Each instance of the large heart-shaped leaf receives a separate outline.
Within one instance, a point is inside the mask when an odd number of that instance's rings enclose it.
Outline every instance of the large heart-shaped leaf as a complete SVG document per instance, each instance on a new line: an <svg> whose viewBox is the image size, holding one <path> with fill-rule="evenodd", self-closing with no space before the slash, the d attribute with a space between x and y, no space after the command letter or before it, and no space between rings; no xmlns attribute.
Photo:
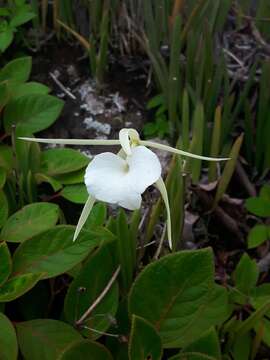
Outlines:
<svg viewBox="0 0 270 360"><path fill-rule="evenodd" d="M23 242L28 239L40 233L53 227L57 223L59 216L59 208L57 204L45 203L36 203L28 205L24 207L20 210L12 215L7 221L2 229L0 237L4 240L10 242Z"/></svg>
<svg viewBox="0 0 270 360"><path fill-rule="evenodd" d="M107 217L107 208L105 204L103 203L98 203L94 205L89 216L84 225L84 229L86 230L88 229L90 230L96 228L96 227L104 225L105 222Z"/></svg>
<svg viewBox="0 0 270 360"><path fill-rule="evenodd" d="M8 206L8 202L5 194L1 189L0 192L0 228L4 225L8 217L9 210Z"/></svg>
<svg viewBox="0 0 270 360"><path fill-rule="evenodd" d="M0 335L0 359L7 360L17 360L18 352L18 347L16 335L15 330L12 324L8 318L2 313L0 311L0 330L1 328Z"/></svg>
<svg viewBox="0 0 270 360"><path fill-rule="evenodd" d="M6 180L6 170L2 167L0 167L0 189L2 189L5 184Z"/></svg>
<svg viewBox="0 0 270 360"><path fill-rule="evenodd" d="M48 319L37 319L39 320L34 320L18 323L16 325L20 349L25 360L47 360L58 359L65 350L67 348L73 343L82 339L81 335L76 330L66 323L60 321Z"/></svg>
<svg viewBox="0 0 270 360"><path fill-rule="evenodd" d="M100 295L111 279L115 270L114 264L110 254L106 246L104 246L97 251L87 260L79 274L73 281L69 288L65 301L64 310L66 319L71 323L74 324L79 320L89 307ZM111 320L114 316L116 312L118 304L118 289L117 282L114 282L109 290L99 303L93 310L86 320L82 322L81 327L84 330L83 334L93 339L100 337L103 331L106 331L111 324Z"/></svg>
<svg viewBox="0 0 270 360"><path fill-rule="evenodd" d="M5 242L1 242L3 243L0 243L0 285L2 285L7 279L11 273L12 263L11 256L7 245Z"/></svg>
<svg viewBox="0 0 270 360"><path fill-rule="evenodd" d="M47 150L42 153L41 166L42 173L52 176L73 172L82 168L86 166L89 162L89 158L78 151L72 149L64 148L59 148L55 149L51 149Z"/></svg>
<svg viewBox="0 0 270 360"><path fill-rule="evenodd" d="M1 69L0 74L0 82L7 80L14 80L21 83L27 81L30 75L32 65L32 61L31 57L20 57L22 58L18 58L11 61Z"/></svg>
<svg viewBox="0 0 270 360"><path fill-rule="evenodd" d="M259 269L255 260L251 259L248 255L249 254L244 253L236 267L235 271L233 275L235 282L236 288L241 292L244 294L249 295L249 294L255 287L257 283L259 276Z"/></svg>
<svg viewBox="0 0 270 360"><path fill-rule="evenodd" d="M228 309L228 303L226 290L220 287L216 287L214 283L214 268L212 251L208 249L193 251L186 251L166 256L152 264L148 265L137 278L132 288L129 300L129 308L130 314L135 314L144 318L151 322L159 333L163 342L163 346L167 348L176 347L183 347L194 341L212 326L224 320Z"/></svg>
<svg viewBox="0 0 270 360"><path fill-rule="evenodd" d="M11 128L13 124L20 124L21 129L23 129L27 135L29 133L34 133L45 129L52 125L59 115L63 107L63 101L57 98L50 95L37 94L28 95L22 96L9 102L5 109L4 114L4 124L6 132L9 133L11 132Z"/></svg>
<svg viewBox="0 0 270 360"><path fill-rule="evenodd" d="M0 145L0 166L9 171L12 169L14 161L13 156L12 149L10 146L4 145Z"/></svg>
<svg viewBox="0 0 270 360"><path fill-rule="evenodd" d="M213 327L212 329L208 331L204 334L196 341L185 348L177 355L173 356L170 360L182 360L186 359L191 360L200 360L204 359L213 360L221 360L221 352L220 348L219 339L216 331Z"/></svg>
<svg viewBox="0 0 270 360"><path fill-rule="evenodd" d="M269 217L270 215L270 202L268 199L261 197L255 197L251 198L248 198L246 201L246 206L249 211L257 216L264 217Z"/></svg>
<svg viewBox="0 0 270 360"><path fill-rule="evenodd" d="M13 29L11 28L7 28L6 30L0 33L0 51L3 52L10 46L13 40L14 36Z"/></svg>
<svg viewBox="0 0 270 360"><path fill-rule="evenodd" d="M108 350L101 344L93 341L87 340L81 340L72 344L70 347L66 349L63 353L58 359L59 360L71 360L88 359L99 360L97 359L104 360L113 360L112 356Z"/></svg>
<svg viewBox="0 0 270 360"><path fill-rule="evenodd" d="M20 11L13 17L12 18L10 22L10 26L15 28L29 21L35 17L36 17L36 14L34 12L26 11L23 9L24 10Z"/></svg>
<svg viewBox="0 0 270 360"><path fill-rule="evenodd" d="M16 274L31 273L44 273L43 278L47 278L54 277L71 269L85 258L93 248L99 246L102 242L111 240L115 237L107 230L102 228L94 231L82 231L76 241L74 243L73 238L75 227L71 226L60 225L44 232L24 242L17 249L13 257L13 272Z"/></svg>
<svg viewBox="0 0 270 360"><path fill-rule="evenodd" d="M57 181L64 185L68 185L79 184L84 182L84 177L85 171L84 169L80 169L80 170L75 171L59 175L56 175L54 176Z"/></svg>
<svg viewBox="0 0 270 360"><path fill-rule="evenodd" d="M132 323L132 327L129 342L129 360L149 359L156 360L160 360L162 356L162 347L161 340L157 332L153 326L149 322L144 319L137 316L133 316Z"/></svg>
<svg viewBox="0 0 270 360"><path fill-rule="evenodd" d="M14 84L10 84L9 88L12 93L12 97L13 99L18 98L22 96L36 94L42 94L46 95L50 92L49 88L43 84L35 82L29 82L21 84L14 82Z"/></svg>
<svg viewBox="0 0 270 360"><path fill-rule="evenodd" d="M85 184L77 184L73 185L69 185L64 187L62 191L61 189L60 195L64 198L74 203L81 204L85 204L89 196Z"/></svg>
<svg viewBox="0 0 270 360"><path fill-rule="evenodd" d="M11 278L3 284L0 288L0 302L5 302L12 301L21 296L35 286L36 283L41 279L43 274L39 273L31 274L33 273L26 273L28 274L24 274L17 276Z"/></svg>

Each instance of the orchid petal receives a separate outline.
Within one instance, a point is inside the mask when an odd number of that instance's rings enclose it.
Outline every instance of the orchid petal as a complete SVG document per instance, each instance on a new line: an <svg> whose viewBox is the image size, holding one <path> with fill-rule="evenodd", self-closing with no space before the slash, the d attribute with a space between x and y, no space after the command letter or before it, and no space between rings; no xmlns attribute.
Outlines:
<svg viewBox="0 0 270 360"><path fill-rule="evenodd" d="M55 144L76 145L120 145L120 141L118 140L111 140L91 139L51 139L35 138L23 137L19 137L20 140L30 141L34 142L45 143Z"/></svg>
<svg viewBox="0 0 270 360"><path fill-rule="evenodd" d="M85 204L81 214L74 234L73 241L75 241L79 234L89 215L91 211L96 200L93 196L89 195L89 196Z"/></svg>
<svg viewBox="0 0 270 360"><path fill-rule="evenodd" d="M158 189L160 192L164 202L166 208L167 214L167 233L169 245L170 249L172 249L172 243L171 224L171 219L169 201L167 191L165 184L162 178L160 177L156 182L155 184Z"/></svg>
<svg viewBox="0 0 270 360"><path fill-rule="evenodd" d="M143 146L137 146L132 149L132 156L128 156L126 160L129 166L129 175L132 179L134 188L142 194L146 189L148 187L157 181L161 175L161 171L162 171L160 162L156 154L147 148Z"/></svg>
<svg viewBox="0 0 270 360"><path fill-rule="evenodd" d="M188 152L181 150L162 144L154 142L141 140L139 142L140 146L141 145L159 149L162 150L180 155L189 157L202 160L213 161L217 161L215 162L222 161L226 161L231 159L229 158L217 158L209 157L198 155Z"/></svg>
<svg viewBox="0 0 270 360"><path fill-rule="evenodd" d="M86 169L85 178L85 182L88 192L98 200L119 205L130 210L134 210L140 208L141 202L141 194L145 191L147 187L155 183L161 174L161 165L156 155L149 149L139 146L131 149L131 155L124 159L112 153L103 153L95 156Z"/></svg>
<svg viewBox="0 0 270 360"><path fill-rule="evenodd" d="M140 138L138 133L135 129L129 128L123 128L125 129L121 129L119 133L119 140L121 145L123 149L127 155L131 155L131 146L130 142L134 142L138 143Z"/></svg>

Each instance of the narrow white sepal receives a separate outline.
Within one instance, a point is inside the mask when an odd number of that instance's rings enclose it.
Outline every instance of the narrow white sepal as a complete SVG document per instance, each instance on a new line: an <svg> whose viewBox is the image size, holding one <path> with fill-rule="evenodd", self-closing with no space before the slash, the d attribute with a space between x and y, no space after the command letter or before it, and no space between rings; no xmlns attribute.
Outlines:
<svg viewBox="0 0 270 360"><path fill-rule="evenodd" d="M80 232L88 217L91 211L96 200L92 195L89 195L89 196L85 204L81 214L74 234L73 240L74 242L77 238Z"/></svg>
<svg viewBox="0 0 270 360"><path fill-rule="evenodd" d="M60 144L71 145L120 145L120 141L118 140L109 140L89 139L50 139L36 138L22 137L18 137L18 139L28 141L43 143L57 144L62 145Z"/></svg>
<svg viewBox="0 0 270 360"><path fill-rule="evenodd" d="M188 152L181 150L162 144L154 142L141 140L140 139L139 144L145 146L159 149L165 151L173 153L180 155L189 157L202 160L211 161L215 161L217 162L222 161L226 161L231 159L229 158L217 158L209 157L198 155Z"/></svg>
<svg viewBox="0 0 270 360"><path fill-rule="evenodd" d="M155 185L158 189L160 192L164 202L166 208L167 216L167 233L169 245L170 249L172 249L172 243L171 224L171 219L169 201L167 191L165 184L162 178L161 177L156 181Z"/></svg>

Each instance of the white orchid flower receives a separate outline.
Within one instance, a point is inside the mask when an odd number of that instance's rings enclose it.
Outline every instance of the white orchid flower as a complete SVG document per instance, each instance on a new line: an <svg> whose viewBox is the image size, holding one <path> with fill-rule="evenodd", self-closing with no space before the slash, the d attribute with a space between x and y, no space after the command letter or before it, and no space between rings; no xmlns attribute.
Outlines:
<svg viewBox="0 0 270 360"><path fill-rule="evenodd" d="M170 248L172 248L171 227L171 223L169 202L166 187L161 177L161 165L157 155L146 147L151 147L177 154L203 160L216 161L229 160L226 158L214 158L201 156L197 155L154 142L146 141L141 140L138 133L135 129L122 129L119 134L119 140L55 139L47 139L19 137L23 140L45 143L63 144L70 145L121 145L121 149L117 155L113 153L107 152L96 155L86 168L84 180L89 196L81 214L80 218L75 231L73 240L75 241L84 224L87 219L96 200L118 205L124 208L131 210L140 209L142 199L141 196L149 186L154 185L158 188L164 201L167 213L167 235Z"/></svg>

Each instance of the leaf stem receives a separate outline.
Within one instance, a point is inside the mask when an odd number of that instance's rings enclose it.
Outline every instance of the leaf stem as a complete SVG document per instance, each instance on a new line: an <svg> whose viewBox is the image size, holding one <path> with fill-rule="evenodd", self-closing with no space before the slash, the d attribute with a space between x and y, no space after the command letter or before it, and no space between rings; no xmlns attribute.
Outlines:
<svg viewBox="0 0 270 360"><path fill-rule="evenodd" d="M103 299L110 289L111 288L119 273L121 268L121 266L119 265L114 273L106 286L101 293L96 299L85 312L77 322L76 320L76 326L79 327L83 324L84 321L88 318L91 313Z"/></svg>

